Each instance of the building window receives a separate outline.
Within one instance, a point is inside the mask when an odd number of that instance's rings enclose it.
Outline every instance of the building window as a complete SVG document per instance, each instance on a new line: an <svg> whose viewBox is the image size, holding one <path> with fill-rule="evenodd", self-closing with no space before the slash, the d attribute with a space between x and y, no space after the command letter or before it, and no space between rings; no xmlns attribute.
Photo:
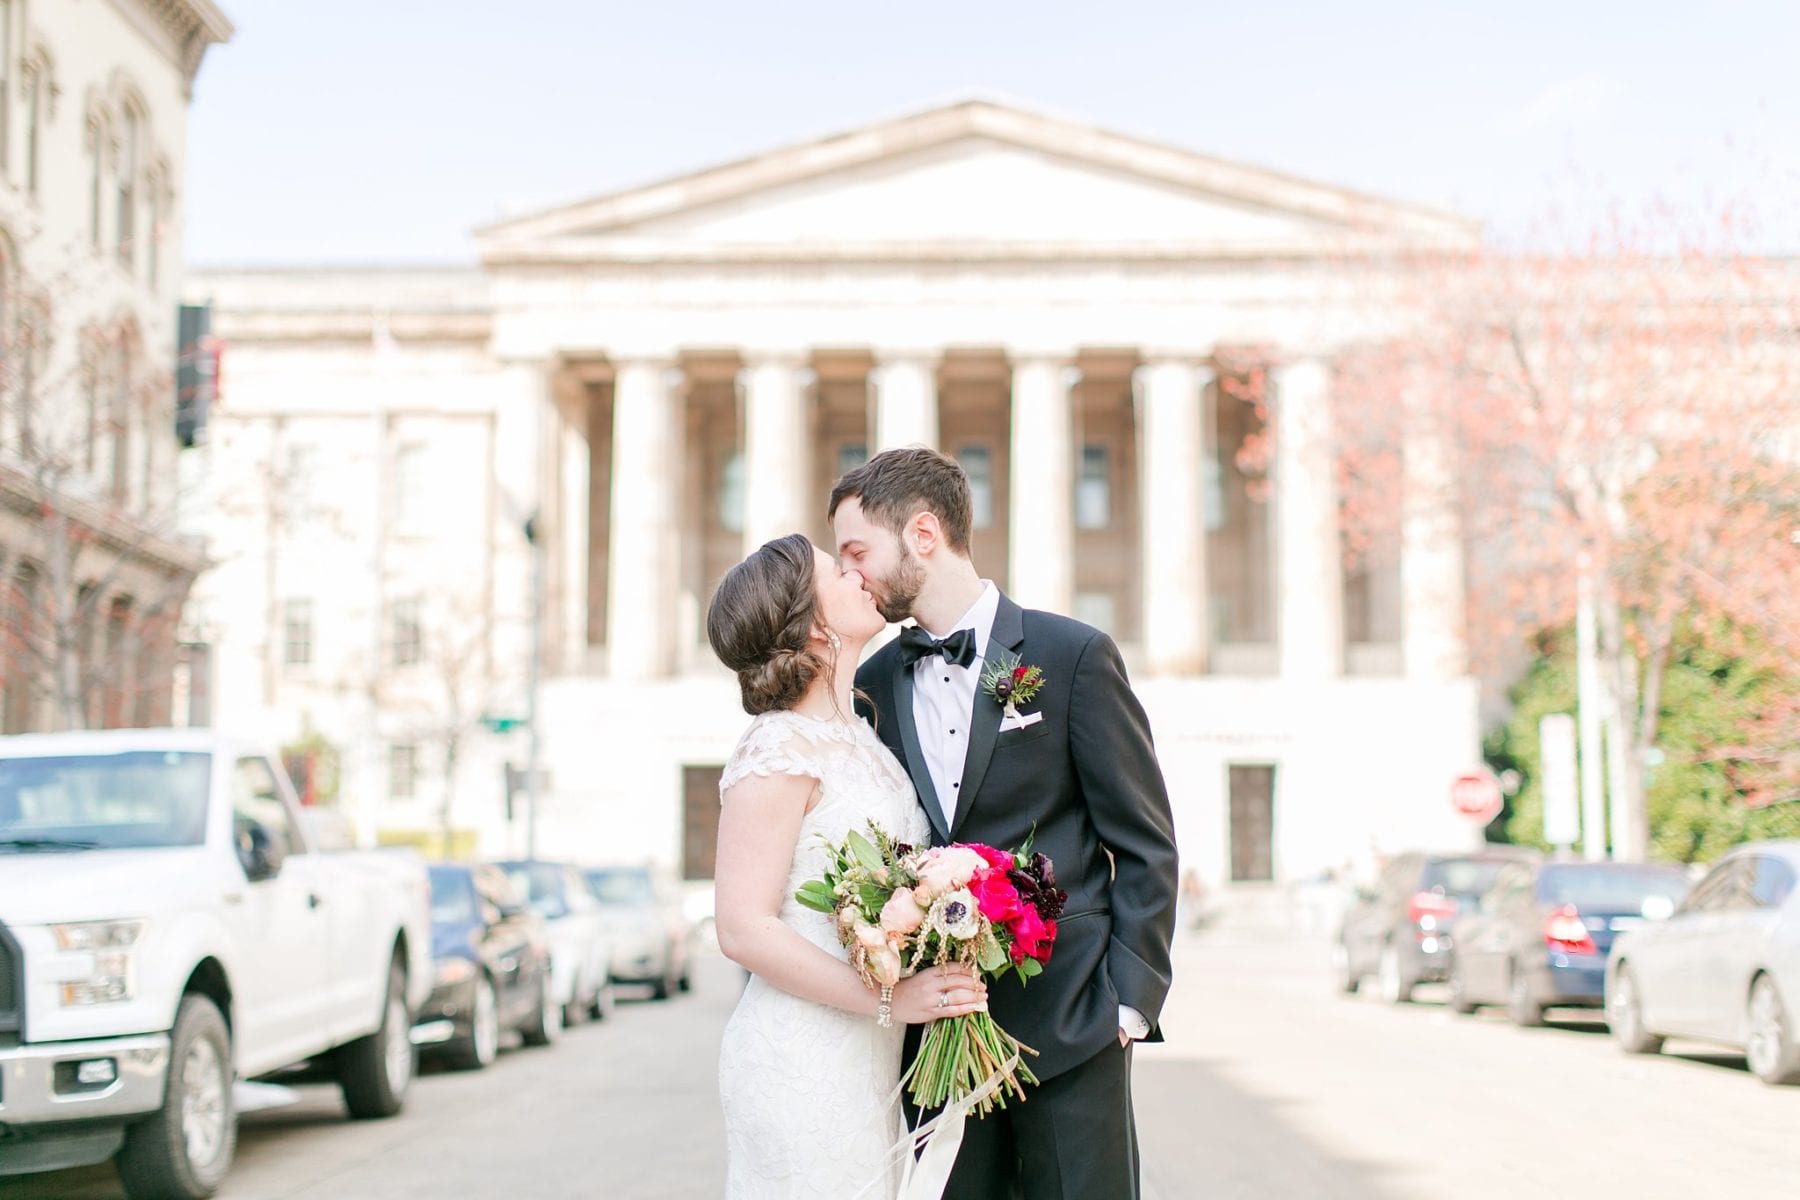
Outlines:
<svg viewBox="0 0 1800 1200"><path fill-rule="evenodd" d="M1078 592L1073 598L1072 614L1077 620L1109 634L1116 633L1117 610L1115 597L1109 592Z"/></svg>
<svg viewBox="0 0 1800 1200"><path fill-rule="evenodd" d="M964 445L955 454L970 481L972 504L971 515L973 529L989 529L993 525L995 504L992 453L988 447L980 445Z"/></svg>
<svg viewBox="0 0 1800 1200"><path fill-rule="evenodd" d="M395 798L412 798L417 792L417 746L410 743L395 743L388 746L389 794Z"/></svg>
<svg viewBox="0 0 1800 1200"><path fill-rule="evenodd" d="M313 607L310 599L289 599L284 606L283 633L283 662L290 666L305 666L312 664L313 652Z"/></svg>
<svg viewBox="0 0 1800 1200"><path fill-rule="evenodd" d="M28 68L25 77L25 96L27 123L26 156L26 180L28 194L35 199L39 195L40 173L40 155L48 82L45 77L47 68L40 62Z"/></svg>
<svg viewBox="0 0 1800 1200"><path fill-rule="evenodd" d="M839 446L837 457L837 475L841 476L865 464L868 459L868 449L866 443L846 443Z"/></svg>
<svg viewBox="0 0 1800 1200"><path fill-rule="evenodd" d="M1089 444L1082 447L1075 503L1076 526L1083 530L1101 530L1109 527L1112 519L1111 486L1108 448L1102 445Z"/></svg>
<svg viewBox="0 0 1800 1200"><path fill-rule="evenodd" d="M421 602L416 598L407 598L395 601L392 611L392 646L393 664L397 667L416 665L423 658L423 646L421 612Z"/></svg>
<svg viewBox="0 0 1800 1200"><path fill-rule="evenodd" d="M32 296L17 306L19 315L13 343L16 355L17 432L19 447L27 456L36 451L38 388L49 350L50 316L48 304L41 296Z"/></svg>
<svg viewBox="0 0 1800 1200"><path fill-rule="evenodd" d="M119 260L128 270L132 267L135 248L137 194L142 123L140 115L129 106L123 111L116 184L116 243Z"/></svg>
<svg viewBox="0 0 1800 1200"><path fill-rule="evenodd" d="M742 533L744 528L745 488L745 463L742 449L734 449L722 467L718 501L717 517L722 530L732 533Z"/></svg>
<svg viewBox="0 0 1800 1200"><path fill-rule="evenodd" d="M158 287L160 280L160 250L163 233L163 215L167 206L165 195L166 185L163 181L166 173L166 167L158 170L148 189L149 212L146 234L147 281L152 288Z"/></svg>
<svg viewBox="0 0 1800 1200"><path fill-rule="evenodd" d="M105 125L97 115L89 123L87 131L89 155L89 234L92 247L98 253L102 244L103 150L107 139Z"/></svg>

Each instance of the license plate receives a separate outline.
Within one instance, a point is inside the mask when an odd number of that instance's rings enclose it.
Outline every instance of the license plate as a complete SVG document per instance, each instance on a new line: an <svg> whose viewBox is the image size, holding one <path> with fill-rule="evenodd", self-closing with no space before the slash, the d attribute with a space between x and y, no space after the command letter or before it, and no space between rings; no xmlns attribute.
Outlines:
<svg viewBox="0 0 1800 1200"><path fill-rule="evenodd" d="M1616 932L1641 927L1645 922L1642 917L1617 917L1612 919L1609 927Z"/></svg>

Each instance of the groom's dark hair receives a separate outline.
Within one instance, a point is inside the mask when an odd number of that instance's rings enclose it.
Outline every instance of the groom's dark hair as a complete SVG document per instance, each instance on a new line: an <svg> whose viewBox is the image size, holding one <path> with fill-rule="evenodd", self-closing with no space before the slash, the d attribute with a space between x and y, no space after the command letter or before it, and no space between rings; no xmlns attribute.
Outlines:
<svg viewBox="0 0 1800 1200"><path fill-rule="evenodd" d="M966 556L970 553L972 498L969 479L957 460L920 445L882 451L866 463L842 476L832 490L827 517L833 517L844 500L857 498L869 519L900 536L909 520L922 509L935 514L950 548Z"/></svg>

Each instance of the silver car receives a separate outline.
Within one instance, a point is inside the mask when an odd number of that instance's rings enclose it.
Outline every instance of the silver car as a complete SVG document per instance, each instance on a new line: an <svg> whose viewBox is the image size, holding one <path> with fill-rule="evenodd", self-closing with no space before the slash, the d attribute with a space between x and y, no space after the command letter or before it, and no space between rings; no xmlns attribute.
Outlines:
<svg viewBox="0 0 1800 1200"><path fill-rule="evenodd" d="M1613 1036L1628 1053L1656 1053L1666 1037L1693 1038L1743 1049L1752 1070L1768 1084L1800 1084L1800 1051L1793 1017L1800 994L1800 840L1744 844L1721 858L1668 919L1625 933L1616 942L1606 970L1606 1011Z"/></svg>
<svg viewBox="0 0 1800 1200"><path fill-rule="evenodd" d="M612 976L616 982L649 985L655 999L667 999L673 991L687 992L690 987L689 951L692 931L684 915L680 889L672 875L648 864L589 867L585 873L614 944Z"/></svg>

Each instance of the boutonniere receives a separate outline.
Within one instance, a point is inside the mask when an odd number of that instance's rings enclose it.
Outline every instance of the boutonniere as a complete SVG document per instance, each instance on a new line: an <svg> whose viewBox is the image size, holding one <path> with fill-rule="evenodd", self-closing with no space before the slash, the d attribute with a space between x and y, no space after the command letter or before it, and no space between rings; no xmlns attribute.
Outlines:
<svg viewBox="0 0 1800 1200"><path fill-rule="evenodd" d="M1045 681L1045 676L1039 666L1022 664L1020 657L997 649L990 658L980 681L980 688L1002 705L1005 717L1017 720L1019 716L1018 706L1031 703L1039 693Z"/></svg>

